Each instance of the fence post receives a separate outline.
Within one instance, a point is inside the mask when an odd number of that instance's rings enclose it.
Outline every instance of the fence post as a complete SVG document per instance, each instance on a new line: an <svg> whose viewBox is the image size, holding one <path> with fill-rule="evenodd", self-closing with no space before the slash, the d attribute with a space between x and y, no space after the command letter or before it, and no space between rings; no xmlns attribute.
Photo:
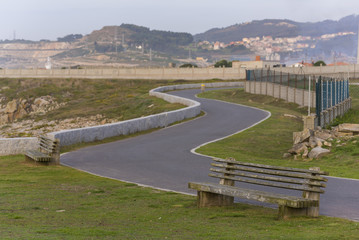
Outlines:
<svg viewBox="0 0 359 240"><path fill-rule="evenodd" d="M297 76L298 76L296 73L295 77L295 81L294 94L294 103L296 103L296 99L297 85Z"/></svg>
<svg viewBox="0 0 359 240"><path fill-rule="evenodd" d="M268 93L268 88L269 74L269 68L267 71L267 75L266 88L266 94L265 94L267 97Z"/></svg>
<svg viewBox="0 0 359 240"><path fill-rule="evenodd" d="M312 111L310 111L311 105L311 76L309 76L308 81L308 116L310 116L310 112Z"/></svg>
<svg viewBox="0 0 359 240"><path fill-rule="evenodd" d="M287 87L287 94L286 99L288 103L289 101L289 87L290 75L288 71Z"/></svg>
<svg viewBox="0 0 359 240"><path fill-rule="evenodd" d="M272 85L272 89L273 93L272 91L273 97L275 97L275 91L274 93L275 89L275 85L274 87L275 81L275 71L273 71L273 78Z"/></svg>
<svg viewBox="0 0 359 240"><path fill-rule="evenodd" d="M263 67L261 70L260 86L260 94L262 94L262 89L263 75Z"/></svg>
<svg viewBox="0 0 359 240"><path fill-rule="evenodd" d="M279 92L279 99L281 99L281 92L282 78L282 72L280 72L280 79ZM282 67L282 66L281 65L281 67Z"/></svg>

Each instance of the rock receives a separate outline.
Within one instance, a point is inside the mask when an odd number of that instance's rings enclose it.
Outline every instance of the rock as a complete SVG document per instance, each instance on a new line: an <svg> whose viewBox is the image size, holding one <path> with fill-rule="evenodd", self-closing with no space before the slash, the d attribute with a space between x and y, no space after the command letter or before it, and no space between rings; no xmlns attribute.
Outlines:
<svg viewBox="0 0 359 240"><path fill-rule="evenodd" d="M324 156L329 154L331 152L327 149L326 149L319 147L315 147L317 148L312 149L308 155L309 158L314 158L316 159Z"/></svg>
<svg viewBox="0 0 359 240"><path fill-rule="evenodd" d="M323 144L325 146L331 147L332 145L330 142L324 141Z"/></svg>
<svg viewBox="0 0 359 240"><path fill-rule="evenodd" d="M294 145L289 151L288 149L288 153L295 154L299 154L305 151L307 148L306 144L302 143L301 143Z"/></svg>
<svg viewBox="0 0 359 240"><path fill-rule="evenodd" d="M337 137L340 137L353 136L353 132L338 132L337 135Z"/></svg>
<svg viewBox="0 0 359 240"><path fill-rule="evenodd" d="M314 135L315 135L315 137L325 140L326 140L332 137L332 135L330 133L326 132L322 132L316 131Z"/></svg>
<svg viewBox="0 0 359 240"><path fill-rule="evenodd" d="M46 100L40 97L41 98L37 98L34 100L34 104L39 107L45 106L49 104L49 101Z"/></svg>
<svg viewBox="0 0 359 240"><path fill-rule="evenodd" d="M355 133L359 133L359 124L353 124L343 123L345 124L340 124L338 127L338 131L341 132L346 132L351 133L349 132Z"/></svg>
<svg viewBox="0 0 359 240"><path fill-rule="evenodd" d="M285 114L282 116L296 119L300 119L302 118L294 115L289 114Z"/></svg>
<svg viewBox="0 0 359 240"><path fill-rule="evenodd" d="M18 106L17 101L18 100L13 100L9 102L8 102L5 109L5 113L12 113L16 112Z"/></svg>
<svg viewBox="0 0 359 240"><path fill-rule="evenodd" d="M311 135L311 131L308 129L306 129L301 132L294 132L293 135L293 140L294 144L297 144L305 141L308 140Z"/></svg>
<svg viewBox="0 0 359 240"><path fill-rule="evenodd" d="M310 137L308 142L308 146L311 148L315 148L317 145L316 138L314 137Z"/></svg>
<svg viewBox="0 0 359 240"><path fill-rule="evenodd" d="M288 153L284 153L283 156L283 158L288 158L292 156L292 154Z"/></svg>
<svg viewBox="0 0 359 240"><path fill-rule="evenodd" d="M0 125L2 125L8 123L8 116L4 114L1 114L0 117Z"/></svg>
<svg viewBox="0 0 359 240"><path fill-rule="evenodd" d="M315 140L317 147L322 147L323 143L322 143L321 139L317 138L315 138Z"/></svg>
<svg viewBox="0 0 359 240"><path fill-rule="evenodd" d="M302 155L302 158L307 158L309 153L308 147L307 149L306 147Z"/></svg>

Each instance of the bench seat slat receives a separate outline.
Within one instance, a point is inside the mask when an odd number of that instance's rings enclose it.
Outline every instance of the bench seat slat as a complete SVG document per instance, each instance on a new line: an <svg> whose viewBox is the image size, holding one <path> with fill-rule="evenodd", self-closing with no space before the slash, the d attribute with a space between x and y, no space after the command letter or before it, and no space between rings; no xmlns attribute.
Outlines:
<svg viewBox="0 0 359 240"><path fill-rule="evenodd" d="M230 186L212 183L200 183L190 182L188 185L189 188L194 189L198 191L210 192L228 196L236 197L263 202L267 202L289 207L296 208L315 207L319 206L319 201L315 200L298 197L260 191L251 189L247 189Z"/></svg>
<svg viewBox="0 0 359 240"><path fill-rule="evenodd" d="M264 169L260 169L253 167L244 167L233 165L221 164L215 163L211 163L212 166L220 168L224 168L249 172L259 173L263 174L281 176L293 178L304 179L306 179L318 181L322 181L327 182L327 178L319 176L310 175L310 174L299 173L287 172L272 170Z"/></svg>
<svg viewBox="0 0 359 240"><path fill-rule="evenodd" d="M260 181L249 179L248 179L237 177L224 176L220 174L214 174L210 173L209 176L212 177L237 181L253 184L267 186L280 188L296 190L303 191L313 192L320 193L324 193L324 190L323 190L319 188L312 188L306 187L302 185L298 186L294 185L277 183L271 182Z"/></svg>
<svg viewBox="0 0 359 240"><path fill-rule="evenodd" d="M310 170L304 169L294 168L275 166L259 164L249 163L240 162L235 160L231 160L215 158L213 160L217 162L226 163L232 163L236 165L249 166L251 166L265 169L269 169L285 171L293 172L310 173L318 174L323 175L328 175L328 173L323 171Z"/></svg>
<svg viewBox="0 0 359 240"><path fill-rule="evenodd" d="M36 161L43 162L51 161L52 157L50 157L50 156L38 151L34 150L27 150L25 154L31 158Z"/></svg>
<svg viewBox="0 0 359 240"><path fill-rule="evenodd" d="M262 175L243 173L245 172L240 172L228 171L220 169L210 168L210 171L217 173L228 174L236 176L240 176L250 178L259 179L268 181L272 181L286 183L296 184L303 185L303 184L311 186L322 187L326 187L326 185L322 183L313 181L309 181L309 179L302 180L296 179L279 177L273 176ZM228 175L222 175L224 179Z"/></svg>

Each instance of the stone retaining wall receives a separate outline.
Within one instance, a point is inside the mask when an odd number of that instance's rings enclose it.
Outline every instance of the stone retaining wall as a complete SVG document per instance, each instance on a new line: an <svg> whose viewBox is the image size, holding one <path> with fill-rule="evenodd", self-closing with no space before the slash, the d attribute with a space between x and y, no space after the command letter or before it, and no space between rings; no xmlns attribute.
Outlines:
<svg viewBox="0 0 359 240"><path fill-rule="evenodd" d="M33 137L29 137L27 138L0 138L0 156L11 155L19 154L23 154L26 150L35 149L37 148L37 142L38 144L37 138Z"/></svg>
<svg viewBox="0 0 359 240"><path fill-rule="evenodd" d="M151 90L149 94L163 99L166 101L173 103L179 103L188 106L184 108L168 112L148 116L115 123L102 125L98 126L66 130L50 133L47 135L60 139L61 146L70 145L83 142L90 142L116 136L126 135L155 128L165 127L173 123L194 117L200 114L201 110L201 106L199 102L180 97L174 96L164 93L166 91L178 90L196 88L200 88L202 84L186 84L182 85L177 85L161 87ZM36 138L31 138L5 139L0 139L1 155L19 154L30 148L35 148L36 144ZM244 82L220 82L218 83L207 83L205 87L244 87Z"/></svg>

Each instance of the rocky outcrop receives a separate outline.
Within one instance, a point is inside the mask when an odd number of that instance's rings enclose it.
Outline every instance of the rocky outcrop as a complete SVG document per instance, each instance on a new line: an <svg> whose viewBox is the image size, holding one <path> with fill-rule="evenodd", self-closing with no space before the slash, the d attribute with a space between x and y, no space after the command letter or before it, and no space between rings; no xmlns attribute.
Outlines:
<svg viewBox="0 0 359 240"><path fill-rule="evenodd" d="M292 157L293 155L296 160L300 155L303 158L308 158L312 159L315 158L319 158L326 155L330 153L330 149L332 146L332 142L336 139L344 137L353 137L359 134L359 124L349 124L345 123L331 129L332 130L318 128L314 131L309 129L306 129L300 132L293 132L293 146L289 151L282 156L285 158Z"/></svg>
<svg viewBox="0 0 359 240"><path fill-rule="evenodd" d="M59 104L50 96L43 96L33 100L29 99L15 99L5 104L5 107L0 109L0 125L11 123L23 118L29 115L44 114L47 112L57 109L66 104Z"/></svg>

